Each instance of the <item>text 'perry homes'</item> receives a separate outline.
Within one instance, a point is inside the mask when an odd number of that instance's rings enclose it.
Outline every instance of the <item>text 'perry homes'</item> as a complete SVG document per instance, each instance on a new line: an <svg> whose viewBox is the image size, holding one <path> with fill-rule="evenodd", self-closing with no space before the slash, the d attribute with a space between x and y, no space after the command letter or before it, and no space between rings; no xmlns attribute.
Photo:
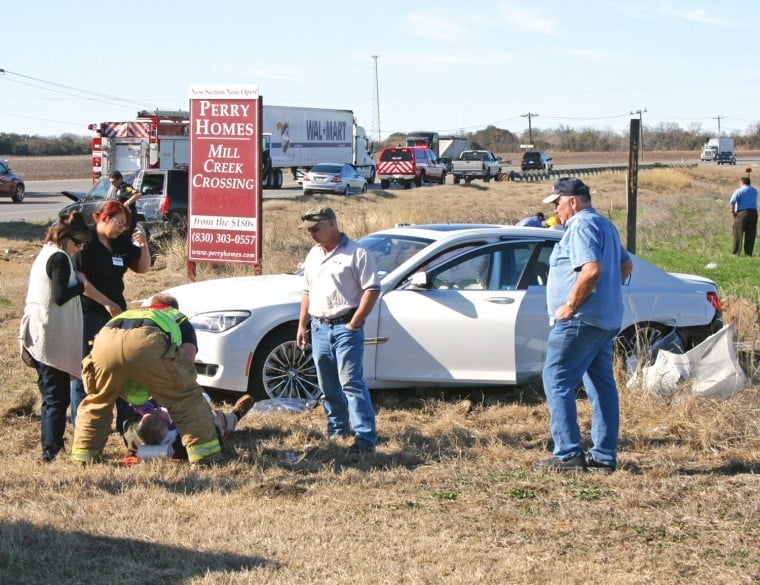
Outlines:
<svg viewBox="0 0 760 585"><path fill-rule="evenodd" d="M317 120L306 120L306 126L307 140L312 141L335 141L346 142L347 123L344 121L325 121Z"/></svg>

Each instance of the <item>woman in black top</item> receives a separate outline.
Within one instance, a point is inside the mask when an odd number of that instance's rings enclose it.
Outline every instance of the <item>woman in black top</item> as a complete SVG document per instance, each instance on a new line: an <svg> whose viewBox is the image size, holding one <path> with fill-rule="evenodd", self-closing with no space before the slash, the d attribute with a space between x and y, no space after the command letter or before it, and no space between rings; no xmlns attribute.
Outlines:
<svg viewBox="0 0 760 585"><path fill-rule="evenodd" d="M148 247L140 232L134 232L130 240L125 233L131 224L131 216L129 208L119 201L108 200L93 214L95 224L91 231L92 238L74 258L76 269L84 274L101 296L91 296L86 293L82 300L83 326L82 357L89 354L93 338L109 319L127 309L124 295L124 274L130 269L137 273L146 273L150 267L150 256ZM85 395L82 380L74 380L71 385L71 422L75 424L77 407Z"/></svg>

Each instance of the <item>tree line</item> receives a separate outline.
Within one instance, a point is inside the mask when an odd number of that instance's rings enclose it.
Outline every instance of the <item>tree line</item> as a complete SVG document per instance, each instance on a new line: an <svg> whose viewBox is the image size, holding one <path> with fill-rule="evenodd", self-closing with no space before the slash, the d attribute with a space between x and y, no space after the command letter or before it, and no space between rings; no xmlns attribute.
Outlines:
<svg viewBox="0 0 760 585"><path fill-rule="evenodd" d="M0 133L0 153L4 155L21 156L49 156L90 154L92 149L91 137L68 134L46 137L8 133Z"/></svg>
<svg viewBox="0 0 760 585"><path fill-rule="evenodd" d="M536 150L574 152L600 152L627 151L630 143L629 133L587 128L576 129L561 125L554 129L531 129L532 142ZM685 129L674 123L662 123L652 126L644 126L642 137L648 151L700 151L709 138L714 137L714 133L703 131L698 123ZM527 144L531 138L527 131L517 134L491 125L483 129L457 135L468 140L474 149L483 149L498 152L521 152L520 145ZM737 149L760 150L760 122L743 134L733 135ZM406 133L397 132L389 136L380 146L404 144Z"/></svg>

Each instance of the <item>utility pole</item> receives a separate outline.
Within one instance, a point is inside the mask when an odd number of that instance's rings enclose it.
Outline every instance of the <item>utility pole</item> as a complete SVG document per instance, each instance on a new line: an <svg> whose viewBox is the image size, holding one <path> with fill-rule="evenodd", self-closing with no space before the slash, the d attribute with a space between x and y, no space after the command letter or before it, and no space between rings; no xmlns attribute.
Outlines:
<svg viewBox="0 0 760 585"><path fill-rule="evenodd" d="M528 119L529 129L529 142L532 148L533 143L532 136L532 128L531 121L533 117L538 117L539 115L538 113L534 113L528 112L528 113L521 115L521 117L525 117Z"/></svg>
<svg viewBox="0 0 760 585"><path fill-rule="evenodd" d="M631 111L630 114L632 115L637 114L639 117L639 128L640 134L639 138L640 145L639 143L640 160L643 161L644 150L643 129L644 129L643 122L643 118L642 113L646 113L648 109L644 108L643 110L639 109L640 110Z"/></svg>
<svg viewBox="0 0 760 585"><path fill-rule="evenodd" d="M377 63L378 55L372 55L374 62L374 91L373 112L372 121L376 131L376 139L379 143L381 139L380 118L379 105L379 94L378 71Z"/></svg>
<svg viewBox="0 0 760 585"><path fill-rule="evenodd" d="M718 128L718 135L719 139L722 135L721 132L721 128L720 124L721 116L717 116L712 118L717 120Z"/></svg>

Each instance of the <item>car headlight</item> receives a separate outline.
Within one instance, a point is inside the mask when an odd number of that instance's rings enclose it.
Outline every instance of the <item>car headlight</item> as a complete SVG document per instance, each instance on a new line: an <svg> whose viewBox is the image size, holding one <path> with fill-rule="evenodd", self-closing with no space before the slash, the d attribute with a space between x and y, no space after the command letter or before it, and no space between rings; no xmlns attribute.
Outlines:
<svg viewBox="0 0 760 585"><path fill-rule="evenodd" d="M219 333L224 332L236 326L247 319L252 314L248 311L226 311L222 312L214 312L198 314L189 319L191 323L197 331L202 331L214 333Z"/></svg>

